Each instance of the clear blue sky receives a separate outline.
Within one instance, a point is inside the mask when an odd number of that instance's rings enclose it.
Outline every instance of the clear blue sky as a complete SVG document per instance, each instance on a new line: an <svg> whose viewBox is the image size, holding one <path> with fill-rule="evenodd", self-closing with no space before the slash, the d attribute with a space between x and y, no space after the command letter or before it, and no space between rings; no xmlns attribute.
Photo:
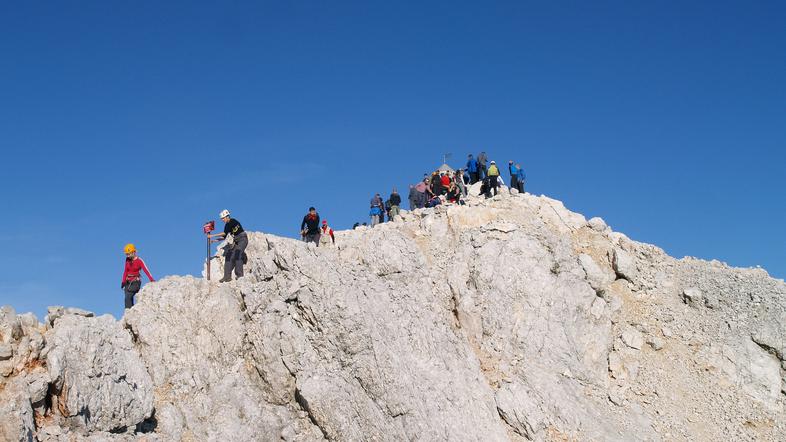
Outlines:
<svg viewBox="0 0 786 442"><path fill-rule="evenodd" d="M614 228L638 240L657 244L673 255L720 259L736 266L763 266L776 277L786 276L786 25L786 2L627 2L321 2L81 2L3 2L0 6L0 148L2 152L0 262L0 302L42 316L47 305L66 304L120 316L124 297L119 287L125 242L136 243L155 276L199 273L205 255L201 224L226 207L249 229L294 237L307 207L313 205L338 229L366 219L370 195L400 189L440 164L442 152L453 152L455 162L484 148L497 161L518 160L526 167L531 192L555 197L588 216L602 216Z"/></svg>

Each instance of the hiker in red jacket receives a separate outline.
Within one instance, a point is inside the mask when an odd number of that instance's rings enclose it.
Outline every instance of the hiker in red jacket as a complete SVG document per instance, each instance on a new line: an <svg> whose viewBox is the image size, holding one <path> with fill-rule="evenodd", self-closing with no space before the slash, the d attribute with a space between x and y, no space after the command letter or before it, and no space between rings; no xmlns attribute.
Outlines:
<svg viewBox="0 0 786 442"><path fill-rule="evenodd" d="M142 259L137 256L134 244L127 244L124 249L126 257L124 271L121 283L121 287L124 291L125 295L125 308L128 309L134 305L134 297L139 291L141 287L141 279L140 270L144 271L151 283L155 281Z"/></svg>

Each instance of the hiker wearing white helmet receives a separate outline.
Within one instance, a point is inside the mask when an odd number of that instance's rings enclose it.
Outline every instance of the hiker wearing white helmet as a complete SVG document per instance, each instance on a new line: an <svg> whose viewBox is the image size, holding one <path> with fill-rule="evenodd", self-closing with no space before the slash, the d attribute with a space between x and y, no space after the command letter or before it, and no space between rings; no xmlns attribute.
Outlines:
<svg viewBox="0 0 786 442"><path fill-rule="evenodd" d="M489 187L489 195L493 189L494 195L497 195L498 191L500 173L495 161L492 160L490 163L487 174L488 181Z"/></svg>
<svg viewBox="0 0 786 442"><path fill-rule="evenodd" d="M227 239L230 234L234 243L225 247L225 257L224 276L218 282L226 282L231 281L233 268L237 278L243 277L243 256L248 244L248 237L242 226L237 220L230 217L230 212L226 209L220 212L220 218L225 224L224 232L208 235L209 238L218 237Z"/></svg>

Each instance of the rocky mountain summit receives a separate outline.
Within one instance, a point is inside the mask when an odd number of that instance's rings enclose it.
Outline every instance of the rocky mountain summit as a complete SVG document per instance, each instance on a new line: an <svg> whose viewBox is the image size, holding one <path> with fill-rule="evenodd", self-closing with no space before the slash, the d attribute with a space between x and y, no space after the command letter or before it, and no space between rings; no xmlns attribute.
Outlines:
<svg viewBox="0 0 786 442"><path fill-rule="evenodd" d="M760 269L740 269L692 258L674 259L655 246L634 241L610 229L599 217L588 220L545 196L506 194L487 200L475 197L466 205L405 212L399 222L335 233L337 246L324 248L266 234L251 232L245 278L219 285L220 258L214 261L212 279L174 276L146 285L137 303L120 321L77 309L52 307L42 325L32 314L17 315L9 306L0 310L0 439L9 441L332 440L569 441L786 440L786 285Z"/></svg>

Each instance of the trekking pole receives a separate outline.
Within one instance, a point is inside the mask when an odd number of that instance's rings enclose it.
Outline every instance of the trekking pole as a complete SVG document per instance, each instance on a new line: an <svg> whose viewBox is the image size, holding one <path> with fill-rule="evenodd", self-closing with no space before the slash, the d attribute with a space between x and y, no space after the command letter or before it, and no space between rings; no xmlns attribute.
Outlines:
<svg viewBox="0 0 786 442"><path fill-rule="evenodd" d="M206 236L206 262L207 276L207 280L210 281L211 267L210 265L211 263L210 251L211 247L210 245L212 242L209 236L211 232L215 229L215 221L207 221L203 226L203 232Z"/></svg>

